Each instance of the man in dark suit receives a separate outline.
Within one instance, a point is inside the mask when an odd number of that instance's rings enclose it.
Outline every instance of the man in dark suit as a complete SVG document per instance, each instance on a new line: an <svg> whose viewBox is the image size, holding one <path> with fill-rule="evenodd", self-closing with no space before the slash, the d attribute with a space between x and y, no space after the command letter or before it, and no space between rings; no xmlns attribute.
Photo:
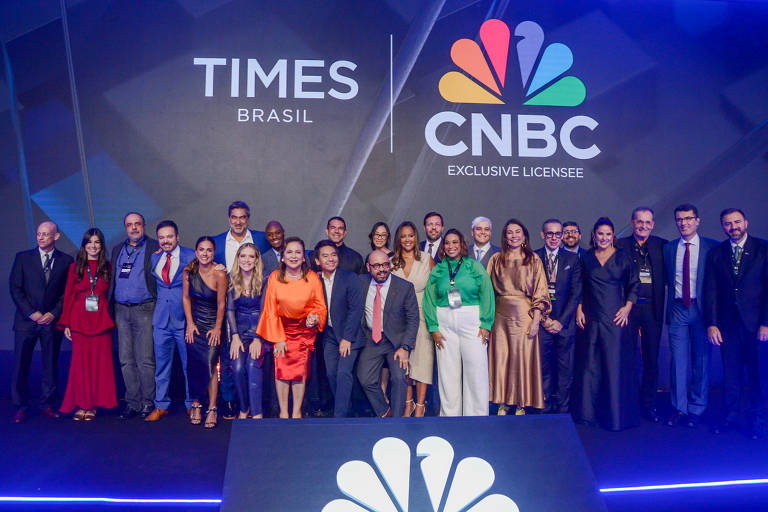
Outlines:
<svg viewBox="0 0 768 512"><path fill-rule="evenodd" d="M720 213L721 226L729 238L709 252L704 285L704 314L709 342L721 347L724 375L724 419L715 429L716 434L731 429L737 425L745 366L748 376L751 434L754 439L764 438L768 395L768 287L768 242L747 235L748 221L740 209L730 208Z"/></svg>
<svg viewBox="0 0 768 512"><path fill-rule="evenodd" d="M718 245L717 241L697 235L700 220L697 208L690 204L683 204L674 209L675 222L681 237L667 243L664 248L665 277L668 284L667 293L666 320L668 327L671 357L670 398L675 411L666 423L670 426L683 425L693 428L697 426L707 405L711 346L707 341L705 324L703 318L703 292L708 252Z"/></svg>
<svg viewBox="0 0 768 512"><path fill-rule="evenodd" d="M13 328L15 336L14 361L11 387L13 404L18 409L12 421L19 424L26 419L29 402L28 384L30 367L35 346L40 341L42 360L42 373L40 401L43 417L58 418L59 414L55 409L57 398L58 360L62 334L55 326L62 310L62 300L67 280L68 270L73 258L55 248L55 243L60 237L57 225L47 220L38 226L36 234L37 248L17 253L10 274L10 294L16 306Z"/></svg>
<svg viewBox="0 0 768 512"><path fill-rule="evenodd" d="M552 308L550 315L541 323L539 337L541 352L542 379L545 396L545 412L550 412L563 414L569 412L569 402L573 378L575 331L575 315L576 309L581 300L581 263L577 254L564 250L560 247L563 226L558 219L549 219L543 223L541 235L545 245L535 252L541 259L544 265Z"/></svg>
<svg viewBox="0 0 768 512"><path fill-rule="evenodd" d="M486 268L491 256L502 249L490 242L492 234L492 224L489 218L480 216L473 219L471 226L471 230L474 243L470 246L469 251L470 256L481 263L484 268Z"/></svg>
<svg viewBox="0 0 768 512"><path fill-rule="evenodd" d="M151 413L154 408L155 388L155 364L152 321L157 294L156 280L152 273L151 257L159 248L158 241L145 235L145 219L140 213L130 212L123 218L127 238L113 248L111 256L111 271L109 293L109 298L117 328L119 360L126 389L125 400L125 407L120 415L120 419L128 419L138 414L145 417Z"/></svg>
<svg viewBox="0 0 768 512"><path fill-rule="evenodd" d="M574 253L581 259L587 251L580 246L581 234L580 226L574 221L567 221L562 224L563 228L562 248L567 251Z"/></svg>
<svg viewBox="0 0 768 512"><path fill-rule="evenodd" d="M651 235L655 223L653 210L645 206L634 208L631 218L633 231L632 235L619 240L618 245L630 255L639 273L640 283L638 290L638 300L630 313L629 324L636 348L641 343L642 361L642 378L640 392L641 414L649 421L657 423L660 419L655 403L658 378L658 354L663 325L665 289L663 247L667 240Z"/></svg>
<svg viewBox="0 0 768 512"><path fill-rule="evenodd" d="M357 374L364 391L376 414L381 417L402 416L404 412L407 387L406 374L410 352L414 345L419 325L419 309L413 285L409 282L390 274L390 260L384 252L376 250L369 255L367 266L369 274L359 276L364 304L361 326L364 345L359 356ZM389 406L381 388L379 380L382 368L385 363L389 366L391 397Z"/></svg>
<svg viewBox="0 0 768 512"><path fill-rule="evenodd" d="M215 244L214 262L226 265L227 273L232 269L237 251L242 244L251 243L256 245L262 255L271 248L267 240L264 232L249 229L250 211L248 204L242 201L234 201L228 207L228 218L230 229L213 237ZM223 403L222 418L227 419L234 419L237 410L236 403L236 395L229 349L230 345L229 335L225 337L220 356L221 370L221 380L219 388Z"/></svg>
<svg viewBox="0 0 768 512"><path fill-rule="evenodd" d="M169 389L173 359L174 347L178 350L183 372L186 398L185 402L187 410L192 407L192 402L189 398L187 379L187 353L185 339L186 320L183 308L183 270L195 257L195 250L179 246L178 227L173 221L163 220L157 226L156 231L161 252L151 254L151 266L153 275L156 280L157 298L152 320L155 358L156 363L155 380L156 393L154 402L155 408L144 421L157 421L168 414L170 403Z"/></svg>
<svg viewBox="0 0 768 512"><path fill-rule="evenodd" d="M345 417L349 414L350 403L354 381L354 366L364 341L359 335L360 325L364 307L358 275L338 268L338 252L335 244L329 240L323 240L315 246L314 253L324 286L324 294L328 311L328 318L325 329L318 338L315 351L324 361L325 372L322 377L327 377L334 398L333 417Z"/></svg>
<svg viewBox="0 0 768 512"><path fill-rule="evenodd" d="M265 235L270 247L270 248L262 252L264 282L266 282L270 274L279 267L280 262L284 246L285 231L281 223L275 220L271 220L265 227Z"/></svg>
<svg viewBox="0 0 768 512"><path fill-rule="evenodd" d="M424 218L424 226L426 239L420 243L420 250L428 252L435 262L439 262L438 250L442 240L442 235L444 227L444 221L442 216L440 213L432 211L427 213ZM438 386L432 386L435 388Z"/></svg>

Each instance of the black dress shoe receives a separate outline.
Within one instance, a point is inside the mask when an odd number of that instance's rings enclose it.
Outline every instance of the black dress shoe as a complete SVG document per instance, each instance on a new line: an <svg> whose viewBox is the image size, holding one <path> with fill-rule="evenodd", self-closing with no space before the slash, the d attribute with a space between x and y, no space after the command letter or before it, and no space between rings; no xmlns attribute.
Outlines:
<svg viewBox="0 0 768 512"><path fill-rule="evenodd" d="M657 409L655 408L644 409L642 416L649 422L658 423L660 420Z"/></svg>
<svg viewBox="0 0 768 512"><path fill-rule="evenodd" d="M154 409L154 405L150 404L149 405L145 405L140 412L140 417L145 418L151 414Z"/></svg>
<svg viewBox="0 0 768 512"><path fill-rule="evenodd" d="M237 415L238 407L234 401L224 401L222 408L222 418L225 419L230 420L234 419Z"/></svg>
<svg viewBox="0 0 768 512"><path fill-rule="evenodd" d="M698 415L694 414L688 414L685 422L685 426L689 428L696 428L700 422L702 418Z"/></svg>
<svg viewBox="0 0 768 512"><path fill-rule="evenodd" d="M687 423L687 419L685 414L677 410L666 422L668 426L673 427L682 424Z"/></svg>
<svg viewBox="0 0 768 512"><path fill-rule="evenodd" d="M139 411L136 410L130 407L131 406L126 406L121 412L119 416L120 419L125 420L129 419L138 415L139 415Z"/></svg>
<svg viewBox="0 0 768 512"><path fill-rule="evenodd" d="M44 417L51 419L59 419L61 414L51 407L46 407L41 411L41 415Z"/></svg>
<svg viewBox="0 0 768 512"><path fill-rule="evenodd" d="M13 423L17 424L21 423L26 420L27 415L25 410L23 409L19 409L16 413L13 418Z"/></svg>

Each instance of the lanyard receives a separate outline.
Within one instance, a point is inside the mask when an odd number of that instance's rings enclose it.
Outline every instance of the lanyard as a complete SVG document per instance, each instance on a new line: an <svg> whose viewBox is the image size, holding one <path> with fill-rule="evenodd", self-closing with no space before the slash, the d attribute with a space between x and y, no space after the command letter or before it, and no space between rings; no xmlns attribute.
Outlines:
<svg viewBox="0 0 768 512"><path fill-rule="evenodd" d="M98 274L94 277L91 272L89 263L87 261L86 263L86 268L89 278L90 285L91 287L91 294L94 294L94 287L98 280Z"/></svg>
<svg viewBox="0 0 768 512"><path fill-rule="evenodd" d="M450 259L446 259L448 269L450 284L453 288L455 284L455 279L463 262L463 258L460 258L455 270L454 272L451 266Z"/></svg>
<svg viewBox="0 0 768 512"><path fill-rule="evenodd" d="M124 244L124 250L128 259L127 263L131 264L131 257L138 252L141 247L142 247L144 243L146 238L142 238L135 246L131 246L127 240ZM131 248L130 253L129 248Z"/></svg>

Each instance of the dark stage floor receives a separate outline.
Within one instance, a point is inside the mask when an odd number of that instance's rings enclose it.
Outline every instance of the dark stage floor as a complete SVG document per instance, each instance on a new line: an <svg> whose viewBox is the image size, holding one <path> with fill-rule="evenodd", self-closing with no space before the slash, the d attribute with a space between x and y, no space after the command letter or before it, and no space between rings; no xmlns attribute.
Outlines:
<svg viewBox="0 0 768 512"><path fill-rule="evenodd" d="M231 422L223 421L213 430L189 426L182 409L157 423L150 424L137 419L121 422L115 413L105 414L88 424L67 419L52 421L33 414L24 424L15 425L10 422L13 410L8 400L0 400L0 437L3 441L0 462L0 496L90 496L144 498L187 498L200 499L221 497ZM617 433L579 426L578 431L600 487L608 487L768 478L768 440L754 441L737 432L714 436L707 423L694 430L644 422L640 427ZM768 484L714 489L698 489L603 495L609 511L682 511L768 510ZM173 506L28 504L24 505L0 503L2 510L161 510L217 510L217 506Z"/></svg>

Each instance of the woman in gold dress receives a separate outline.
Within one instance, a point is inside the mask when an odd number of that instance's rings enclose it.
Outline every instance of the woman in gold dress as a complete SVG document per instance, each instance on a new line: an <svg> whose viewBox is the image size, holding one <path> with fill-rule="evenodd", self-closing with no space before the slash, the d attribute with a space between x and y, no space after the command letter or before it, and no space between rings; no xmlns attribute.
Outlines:
<svg viewBox="0 0 768 512"><path fill-rule="evenodd" d="M499 405L498 415L506 415L510 405L516 407L515 415L525 414L525 406L542 409L544 405L540 351L538 338L539 324L551 309L544 267L538 256L531 250L528 231L522 223L515 219L509 219L502 230L501 251L492 256L487 267L496 296L495 317L490 337L489 362L490 401Z"/></svg>

